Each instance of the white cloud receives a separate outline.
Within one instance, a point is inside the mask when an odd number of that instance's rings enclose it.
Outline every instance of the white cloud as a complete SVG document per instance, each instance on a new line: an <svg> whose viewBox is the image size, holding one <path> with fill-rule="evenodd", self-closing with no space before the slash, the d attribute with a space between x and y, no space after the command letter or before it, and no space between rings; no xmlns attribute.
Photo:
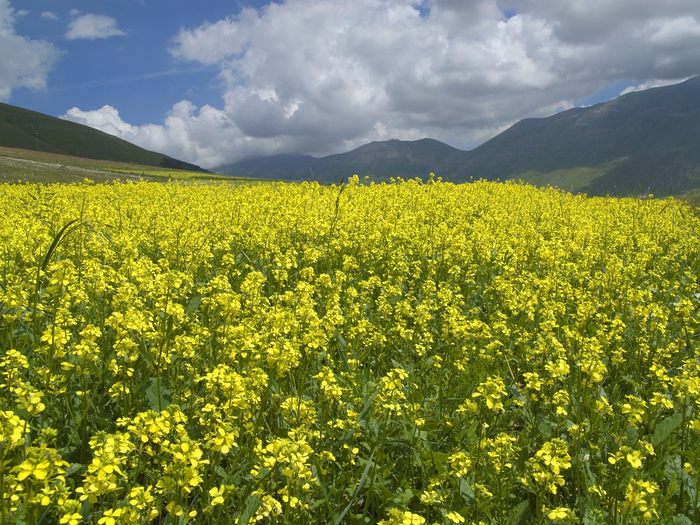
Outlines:
<svg viewBox="0 0 700 525"><path fill-rule="evenodd" d="M163 123L138 127L134 141L209 166L221 161L233 161L246 156L276 152L299 152L322 154L341 151L375 139L431 136L460 147L472 147L520 118L550 114L622 80L637 84L683 78L700 72L700 43L698 39L700 4L697 0L572 0L565 3L543 0L355 0L349 3L332 0L284 0L258 9L246 8L237 15L179 31L172 41L171 54L178 60L217 65L222 86L223 106L196 108L184 101L174 108Z"/></svg>
<svg viewBox="0 0 700 525"><path fill-rule="evenodd" d="M227 159L222 153L229 147L240 146L240 136L227 122L227 118L224 112L208 106L196 108L188 101L181 101L173 106L162 125L133 126L123 121L117 109L108 105L92 111L83 111L75 107L68 110L61 118L82 124L87 125L137 144L143 147L184 159L195 159L197 163L209 166L219 165ZM199 138L195 141L191 140L194 136Z"/></svg>
<svg viewBox="0 0 700 525"><path fill-rule="evenodd" d="M129 138L133 139L137 131L136 127L128 124L121 119L118 110L109 105L105 105L99 109L92 111L82 111L76 107L69 109L61 118L96 128L107 133L128 139Z"/></svg>
<svg viewBox="0 0 700 525"><path fill-rule="evenodd" d="M8 0L0 0L0 48L3 52L3 57L0 61L0 100L7 100L15 89L22 87L39 90L46 87L47 76L50 70L61 54L51 43L41 40L30 39L16 33L14 25L16 18L22 13L14 11Z"/></svg>
<svg viewBox="0 0 700 525"><path fill-rule="evenodd" d="M44 11L40 14L40 18L47 20L55 21L58 20L58 16L55 12L49 11Z"/></svg>
<svg viewBox="0 0 700 525"><path fill-rule="evenodd" d="M636 85L630 86L621 91L619 95L624 95L630 93L670 85L688 80L691 77L683 77L685 78L673 79L654 79L647 81L641 83Z"/></svg>
<svg viewBox="0 0 700 525"><path fill-rule="evenodd" d="M690 16L683 16L674 18L661 20L656 25L655 30L649 38L652 42L664 45L671 45L678 44L685 45L690 41L700 42L700 21L694 17Z"/></svg>
<svg viewBox="0 0 700 525"><path fill-rule="evenodd" d="M77 17L72 20L69 24L65 35L67 39L71 40L82 39L87 39L91 40L102 39L125 35L125 32L118 27L117 22L114 18L108 16L95 14L84 14L80 15L76 12Z"/></svg>

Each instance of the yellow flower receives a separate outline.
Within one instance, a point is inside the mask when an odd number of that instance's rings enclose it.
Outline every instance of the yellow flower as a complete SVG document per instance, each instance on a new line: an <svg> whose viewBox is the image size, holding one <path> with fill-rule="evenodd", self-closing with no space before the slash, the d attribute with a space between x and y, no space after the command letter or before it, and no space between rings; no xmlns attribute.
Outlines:
<svg viewBox="0 0 700 525"><path fill-rule="evenodd" d="M98 525L116 525L124 510L118 507L117 509L109 509L104 512L102 516L98 521Z"/></svg>
<svg viewBox="0 0 700 525"><path fill-rule="evenodd" d="M392 507L388 512L388 518L378 522L378 525L422 525L426 523L425 518L409 511L402 511Z"/></svg>
<svg viewBox="0 0 700 525"><path fill-rule="evenodd" d="M547 512L547 518L551 521L567 521L575 519L576 515L572 510L566 507L557 507L552 509Z"/></svg>
<svg viewBox="0 0 700 525"><path fill-rule="evenodd" d="M82 521L82 515L78 513L69 513L63 515L58 522L62 525L79 525Z"/></svg>
<svg viewBox="0 0 700 525"><path fill-rule="evenodd" d="M626 454L626 459L631 466L635 469L641 468L642 464L642 460L641 455L639 451L634 450Z"/></svg>
<svg viewBox="0 0 700 525"><path fill-rule="evenodd" d="M210 504L212 507L215 506L220 505L224 503L224 499L223 495L225 490L223 485L219 487L213 487L209 490L209 494L212 499L211 500Z"/></svg>

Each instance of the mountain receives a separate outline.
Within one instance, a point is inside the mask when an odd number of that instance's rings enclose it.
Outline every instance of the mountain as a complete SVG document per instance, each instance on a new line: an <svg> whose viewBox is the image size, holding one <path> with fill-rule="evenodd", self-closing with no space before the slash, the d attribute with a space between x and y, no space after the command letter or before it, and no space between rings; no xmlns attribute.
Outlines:
<svg viewBox="0 0 700 525"><path fill-rule="evenodd" d="M246 159L230 165L220 167L215 169L216 172L232 175L248 177L287 180L300 180L313 178L309 168L312 162L318 159L308 155L279 154L271 156Z"/></svg>
<svg viewBox="0 0 700 525"><path fill-rule="evenodd" d="M107 160L161 167L171 169L180 169L194 171L206 171L198 166L172 158L163 154L147 150L116 137L90 127L7 104L0 103L0 146L25 149L102 160Z"/></svg>
<svg viewBox="0 0 700 525"><path fill-rule="evenodd" d="M468 153L459 172L450 176L454 180L465 180L469 177L498 178L502 179L521 178L534 182L557 185L594 194L637 194L651 192L661 195L676 194L700 187L700 77L694 77L682 83L630 93L607 102L584 108L574 108L546 118L525 119Z"/></svg>
<svg viewBox="0 0 700 525"><path fill-rule="evenodd" d="M454 162L461 158L465 152L433 139L426 138L414 141L393 140L372 142L345 153L331 155L319 158L306 155L293 155L287 154L242 160L236 163L220 167L214 171L239 176L288 180L302 180L309 179L324 182L337 182L354 174L358 174L380 180L384 180L394 176L400 176L405 178L426 177L431 171L435 171L450 161Z"/></svg>
<svg viewBox="0 0 700 525"><path fill-rule="evenodd" d="M404 178L425 177L432 171L446 169L450 162L454 161L464 155L463 151L433 139L426 138L414 141L391 140L380 142L373 142L359 147L347 153L328 156L317 160L312 166L313 170L321 180L330 181L337 181L355 173L381 180L387 179L391 177L400 176Z"/></svg>
<svg viewBox="0 0 700 525"><path fill-rule="evenodd" d="M539 185L553 185L569 190L597 194L629 195L651 192L658 195L678 194L700 188L700 77L694 77L682 83L630 93L607 102L584 108L574 108L546 118L525 119L471 151L463 151L434 140L372 142L346 153L318 158L300 155L283 155L246 160L218 168L219 172L234 175L291 180L310 179L326 182L336 182L355 173L381 180L392 176L423 177L432 171L447 180L461 182L476 179L521 179Z"/></svg>

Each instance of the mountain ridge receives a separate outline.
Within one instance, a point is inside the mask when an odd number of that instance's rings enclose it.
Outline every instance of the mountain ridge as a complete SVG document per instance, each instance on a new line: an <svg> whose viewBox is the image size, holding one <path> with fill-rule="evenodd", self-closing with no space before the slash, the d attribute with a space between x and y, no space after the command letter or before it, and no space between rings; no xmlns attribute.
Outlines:
<svg viewBox="0 0 700 525"><path fill-rule="evenodd" d="M430 138L413 141L388 140L371 142L347 152L320 157L293 155L248 159L214 169L226 174L288 180L310 179L325 182L337 182L354 174L385 180L392 176L425 177L432 171L446 180L462 182L479 178L494 180L520 179L539 185L556 185L568 190L597 194L629 195L652 192L661 195L678 194L700 188L700 77L696 76L681 83L628 93L612 100L586 107L575 107L549 116L524 119L472 150L461 150ZM263 171L274 164L274 169Z"/></svg>
<svg viewBox="0 0 700 525"><path fill-rule="evenodd" d="M487 178L515 178L532 172L543 174L557 170L607 166L596 179L581 189L594 194L610 193L615 194L643 193L649 191L662 194L680 193L700 185L700 104L700 77L694 77L681 83L629 93L612 100L584 108L574 108L546 117L524 120L469 152L462 170L456 179L472 173Z"/></svg>
<svg viewBox="0 0 700 525"><path fill-rule="evenodd" d="M426 175L434 170L434 164L444 162L444 158L457 158L465 152L431 138L424 138L413 141L405 141L394 139L383 141L373 141L347 152L320 157L300 154L279 154L270 156L254 157L213 169L222 173L240 176L251 176L254 172L256 178L263 178L293 180L318 180L322 182L338 182L356 173L368 172L376 178L385 179L394 176L409 178ZM390 166L386 164L387 158L391 160ZM349 170L348 166L353 166L354 170Z"/></svg>

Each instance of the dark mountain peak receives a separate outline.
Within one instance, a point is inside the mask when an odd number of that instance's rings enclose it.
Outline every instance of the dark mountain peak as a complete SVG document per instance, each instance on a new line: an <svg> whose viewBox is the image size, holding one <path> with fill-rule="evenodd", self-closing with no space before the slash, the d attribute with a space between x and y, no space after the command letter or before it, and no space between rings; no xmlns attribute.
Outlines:
<svg viewBox="0 0 700 525"><path fill-rule="evenodd" d="M414 141L407 141L395 139L367 143L347 152L318 158L300 155L296 156L274 156L255 159L248 159L219 168L218 171L232 175L293 180L312 179L328 182L337 182L354 174L371 176L377 179L386 179L393 176L410 177L425 177L432 171L436 171L444 164L446 159L458 157L466 153L434 139L424 138Z"/></svg>

